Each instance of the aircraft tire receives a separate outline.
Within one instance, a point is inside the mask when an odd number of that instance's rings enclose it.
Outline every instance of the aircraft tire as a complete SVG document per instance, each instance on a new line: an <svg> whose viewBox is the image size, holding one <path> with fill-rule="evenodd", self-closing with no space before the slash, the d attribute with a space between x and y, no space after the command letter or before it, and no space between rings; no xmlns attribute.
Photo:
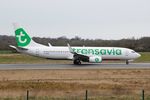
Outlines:
<svg viewBox="0 0 150 100"><path fill-rule="evenodd" d="M129 63L128 59L127 61L126 59L126 65L130 64Z"/></svg>
<svg viewBox="0 0 150 100"><path fill-rule="evenodd" d="M74 60L74 64L76 65L80 65L81 63L82 62L78 59L76 60Z"/></svg>

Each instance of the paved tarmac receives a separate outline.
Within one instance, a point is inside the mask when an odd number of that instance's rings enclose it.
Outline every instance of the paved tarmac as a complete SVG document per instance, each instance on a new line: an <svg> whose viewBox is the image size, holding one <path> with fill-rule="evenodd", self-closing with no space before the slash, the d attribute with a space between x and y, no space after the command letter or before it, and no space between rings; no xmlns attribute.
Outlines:
<svg viewBox="0 0 150 100"><path fill-rule="evenodd" d="M124 63L109 63L93 64L88 63L86 64L79 65L67 64L0 64L0 70L19 69L150 69L150 63L131 63L128 65L127 65Z"/></svg>

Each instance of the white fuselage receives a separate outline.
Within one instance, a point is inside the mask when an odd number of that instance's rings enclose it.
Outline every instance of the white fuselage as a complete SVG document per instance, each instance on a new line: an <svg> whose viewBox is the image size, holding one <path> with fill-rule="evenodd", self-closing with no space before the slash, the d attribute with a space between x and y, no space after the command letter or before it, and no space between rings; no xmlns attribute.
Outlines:
<svg viewBox="0 0 150 100"><path fill-rule="evenodd" d="M73 63L77 65L80 65L81 63L81 61L86 62L96 63L100 63L104 60L114 59L115 60L126 60L126 64L130 63L128 61L128 60L132 60L137 58L140 57L140 54L137 53L133 50L127 48L113 47L72 47L68 44L67 43L68 47L55 46L51 46L50 42L48 47L41 44L34 42L27 32L21 27L16 24L14 24L16 41L17 43L17 47L11 45L9 46L15 49L19 52L24 53L35 56L52 59L64 59L73 60Z"/></svg>
<svg viewBox="0 0 150 100"><path fill-rule="evenodd" d="M98 56L102 57L102 60L108 59L107 60L111 59L120 60L130 60L135 59L141 56L139 55L141 54L139 54L133 50L132 49L116 47L72 47L74 51L78 53L83 55L94 56ZM35 56L44 57L42 58L58 59L68 59L72 60L73 58L73 54L71 53L70 52L68 47L58 46L60 47L56 46L40 46L38 47L28 47L28 50L23 50L23 51L21 50L20 52Z"/></svg>

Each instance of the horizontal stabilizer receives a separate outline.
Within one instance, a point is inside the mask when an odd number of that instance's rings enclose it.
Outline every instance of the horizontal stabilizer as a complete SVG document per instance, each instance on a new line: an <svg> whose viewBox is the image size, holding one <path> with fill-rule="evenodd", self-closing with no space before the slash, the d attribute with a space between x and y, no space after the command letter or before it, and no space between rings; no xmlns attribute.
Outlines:
<svg viewBox="0 0 150 100"><path fill-rule="evenodd" d="M8 46L17 50L17 47L13 46L14 45L10 45Z"/></svg>
<svg viewBox="0 0 150 100"><path fill-rule="evenodd" d="M29 50L26 48L18 47L12 46L14 45L9 45L10 47L16 49L17 51L22 50Z"/></svg>

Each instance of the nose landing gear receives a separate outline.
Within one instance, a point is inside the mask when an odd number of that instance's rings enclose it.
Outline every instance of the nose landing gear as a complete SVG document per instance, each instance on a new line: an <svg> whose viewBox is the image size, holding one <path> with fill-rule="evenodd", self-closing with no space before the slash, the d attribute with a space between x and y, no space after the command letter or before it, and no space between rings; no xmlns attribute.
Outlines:
<svg viewBox="0 0 150 100"><path fill-rule="evenodd" d="M127 61L126 59L126 65L130 64L129 63L128 59Z"/></svg>

